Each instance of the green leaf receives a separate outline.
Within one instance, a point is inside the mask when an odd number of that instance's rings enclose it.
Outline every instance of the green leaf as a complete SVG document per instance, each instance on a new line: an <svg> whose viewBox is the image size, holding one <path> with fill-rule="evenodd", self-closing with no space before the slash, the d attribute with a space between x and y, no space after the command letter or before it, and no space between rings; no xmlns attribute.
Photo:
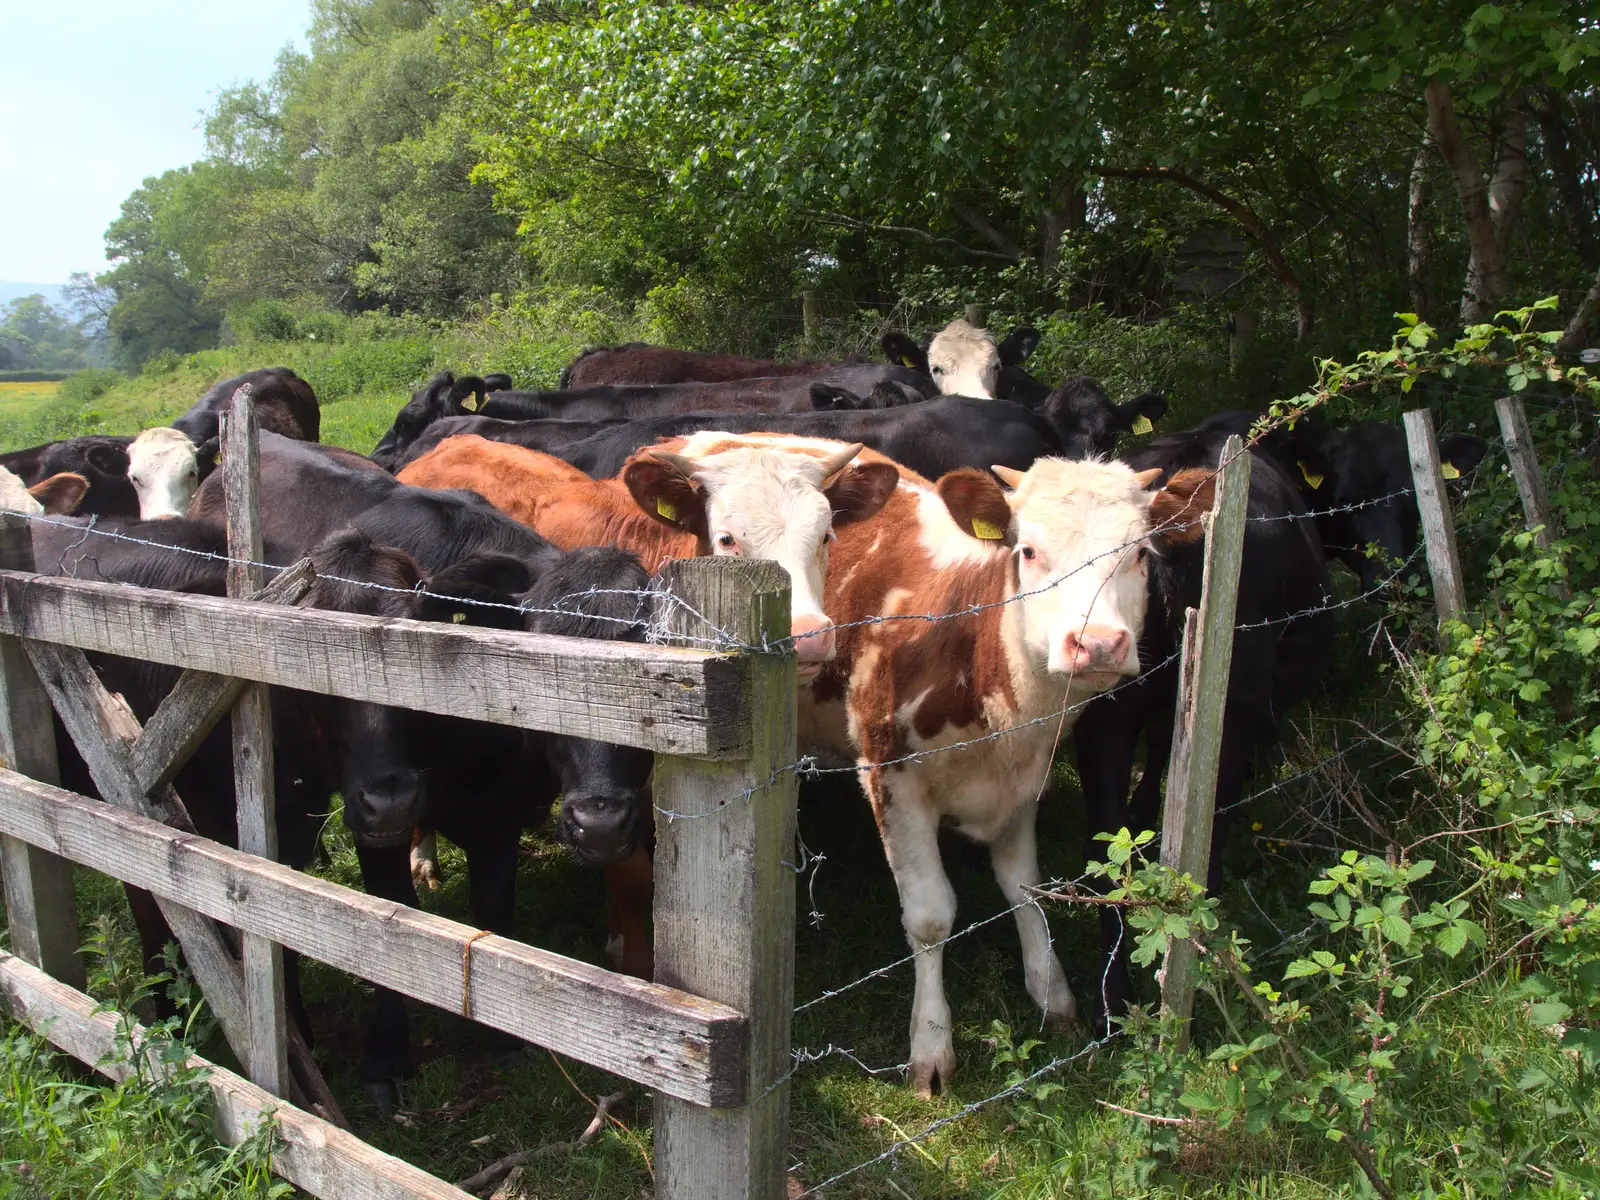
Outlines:
<svg viewBox="0 0 1600 1200"><path fill-rule="evenodd" d="M1381 920L1380 926L1383 933L1386 937L1403 947L1409 946L1412 935L1412 929L1408 921L1403 917L1397 914L1392 913L1384 916Z"/></svg>
<svg viewBox="0 0 1600 1200"><path fill-rule="evenodd" d="M1178 1102L1185 1107L1197 1111L1215 1111L1221 1107L1221 1103L1213 1097L1207 1094L1190 1091L1186 1091L1179 1098Z"/></svg>
<svg viewBox="0 0 1600 1200"><path fill-rule="evenodd" d="M1441 952L1452 959L1466 946L1468 938L1466 931L1458 924L1452 924L1441 930L1436 939L1436 944Z"/></svg>
<svg viewBox="0 0 1600 1200"><path fill-rule="evenodd" d="M1558 998L1533 1004L1530 1008L1530 1018L1536 1024L1543 1026L1552 1026L1562 1022L1572 1015L1572 1008Z"/></svg>
<svg viewBox="0 0 1600 1200"><path fill-rule="evenodd" d="M1308 959L1297 959L1290 963L1285 971L1284 979L1292 979L1308 977L1319 973L1324 969L1318 964Z"/></svg>

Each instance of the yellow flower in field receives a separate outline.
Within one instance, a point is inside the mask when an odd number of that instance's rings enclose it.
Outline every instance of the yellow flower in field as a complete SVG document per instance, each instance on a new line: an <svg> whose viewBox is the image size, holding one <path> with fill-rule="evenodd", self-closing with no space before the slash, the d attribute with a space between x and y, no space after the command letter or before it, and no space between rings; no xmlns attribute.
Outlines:
<svg viewBox="0 0 1600 1200"><path fill-rule="evenodd" d="M1261 822L1254 822L1252 825L1252 830L1258 832L1265 828Z"/></svg>

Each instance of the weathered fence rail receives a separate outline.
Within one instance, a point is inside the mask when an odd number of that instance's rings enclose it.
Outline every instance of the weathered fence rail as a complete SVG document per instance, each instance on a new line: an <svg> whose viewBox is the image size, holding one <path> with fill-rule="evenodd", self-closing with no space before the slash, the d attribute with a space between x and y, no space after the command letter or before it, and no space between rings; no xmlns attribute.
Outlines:
<svg viewBox="0 0 1600 1200"><path fill-rule="evenodd" d="M793 950L793 876L781 861L794 836L795 778L772 778L776 766L795 761L793 656L555 637L288 608L309 579L303 568L286 572L257 600L206 598L34 574L26 522L0 520L0 794L7 909L15 957L0 954L0 992L14 1014L74 1055L114 1073L111 1030L85 994L70 864L100 871L156 895L230 1043L254 1081L212 1068L219 1135L236 1142L273 1109L287 1144L274 1169L318 1197L458 1197L464 1194L285 1101L289 1095L337 1120L337 1106L283 1014L282 947L656 1089L656 1194L666 1200L784 1195ZM643 747L657 752L656 794L680 813L742 805L714 821L665 821L656 863L656 977L678 986L648 983L346 888L273 862L271 720L263 684ZM671 567L661 624L682 641L690 634L671 614L694 612L748 644L789 631L788 576L771 564L701 558ZM231 707L241 848L198 837L170 780ZM246 401L225 429L231 559L260 562L253 415ZM184 667L185 674L145 727L98 681L84 650ZM103 801L59 788L51 706L85 759ZM258 593L259 571L230 565L232 595ZM241 931L242 962L213 921Z"/></svg>

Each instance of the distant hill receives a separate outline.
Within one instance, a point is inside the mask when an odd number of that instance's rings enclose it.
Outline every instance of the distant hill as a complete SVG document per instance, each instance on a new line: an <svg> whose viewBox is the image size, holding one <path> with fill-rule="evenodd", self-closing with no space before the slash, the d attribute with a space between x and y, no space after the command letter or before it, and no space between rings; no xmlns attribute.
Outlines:
<svg viewBox="0 0 1600 1200"><path fill-rule="evenodd" d="M0 305L6 304L16 299L33 294L42 294L51 305L61 307L63 298L63 284L26 283L0 280Z"/></svg>

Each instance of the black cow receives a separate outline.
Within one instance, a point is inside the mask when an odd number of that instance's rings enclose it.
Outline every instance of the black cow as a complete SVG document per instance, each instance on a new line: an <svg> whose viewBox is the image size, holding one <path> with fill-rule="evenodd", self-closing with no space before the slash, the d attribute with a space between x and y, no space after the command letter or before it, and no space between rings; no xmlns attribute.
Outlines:
<svg viewBox="0 0 1600 1200"><path fill-rule="evenodd" d="M184 414L171 423L200 447L219 436L221 414L229 410L235 393L240 386L250 384L254 389L254 400L260 427L296 440L315 442L320 438L320 407L314 392L308 383L287 366L255 370L215 384Z"/></svg>
<svg viewBox="0 0 1600 1200"><path fill-rule="evenodd" d="M586 348L563 369L558 382L561 390L620 384L666 384L686 382L713 382L788 375L816 375L836 365L818 361L779 362L734 355L691 351L645 343L633 342L617 345Z"/></svg>
<svg viewBox="0 0 1600 1200"><path fill-rule="evenodd" d="M74 511L81 515L111 516L137 518L140 510L138 496L128 477L128 447L134 438L127 436L92 435L67 439L0 455L0 465L19 477L26 485L33 486L54 475L66 472L83 476L90 486Z"/></svg>
<svg viewBox="0 0 1600 1200"><path fill-rule="evenodd" d="M1207 883L1213 893L1220 887L1220 852L1257 750L1278 740L1278 719L1319 683L1331 634L1328 579L1321 544L1295 484L1265 455L1252 462L1246 531L1216 799L1216 822ZM1138 651L1144 674L1088 703L1073 732L1079 772L1087 809L1090 858L1103 857L1103 847L1092 840L1094 833L1159 828L1164 775L1170 750L1185 611L1200 604L1204 546L1198 542L1150 558L1148 612ZM1190 467L1216 467L1227 433L1195 430L1163 436L1123 456L1136 471L1159 467L1166 476ZM1096 986L1098 1017L1122 1015L1132 994L1126 958L1128 938L1118 911L1105 907L1099 915L1107 959L1103 988ZM1147 742L1146 768L1130 803L1129 788L1140 734Z"/></svg>
<svg viewBox="0 0 1600 1200"><path fill-rule="evenodd" d="M481 411L491 390L508 390L511 385L510 375L498 375L482 378L475 376L458 377L446 370L437 374L413 394L410 400L397 414L390 428L382 437L370 456L371 460L392 473L399 469L401 457L409 446L436 421L452 417L465 417Z"/></svg>
<svg viewBox="0 0 1600 1200"><path fill-rule="evenodd" d="M515 421L483 416L471 416L447 417L432 424L398 456L394 469L395 474L449 437L471 434L557 455L565 448L601 432L627 423L617 419L594 421L563 420L559 419Z"/></svg>
<svg viewBox="0 0 1600 1200"><path fill-rule="evenodd" d="M1161 415L1167 403L1154 394L1114 406L1092 379L1070 379L1035 411L1013 402L950 396L890 409L779 414L698 413L638 420L602 431L581 442L550 451L597 478L617 474L630 455L660 438L709 429L733 432L769 432L861 442L932 480L959 467L1009 466L1023 471L1041 456L1086 457L1111 453L1117 438L1141 414Z"/></svg>
<svg viewBox="0 0 1600 1200"><path fill-rule="evenodd" d="M1327 558L1342 562L1360 577L1364 589L1373 589L1389 576L1388 562L1409 560L1419 544L1420 518L1412 486L1408 447L1402 430L1379 421L1362 423L1345 430L1330 431L1306 416L1292 428L1274 428L1259 443L1259 453L1269 456L1294 481L1316 522ZM1440 460L1460 475L1474 469L1488 450L1483 439L1471 434L1451 434L1439 439ZM1246 410L1214 414L1197 425L1198 430L1246 435L1263 414ZM1366 547L1376 544L1382 551L1381 560L1368 555Z"/></svg>

